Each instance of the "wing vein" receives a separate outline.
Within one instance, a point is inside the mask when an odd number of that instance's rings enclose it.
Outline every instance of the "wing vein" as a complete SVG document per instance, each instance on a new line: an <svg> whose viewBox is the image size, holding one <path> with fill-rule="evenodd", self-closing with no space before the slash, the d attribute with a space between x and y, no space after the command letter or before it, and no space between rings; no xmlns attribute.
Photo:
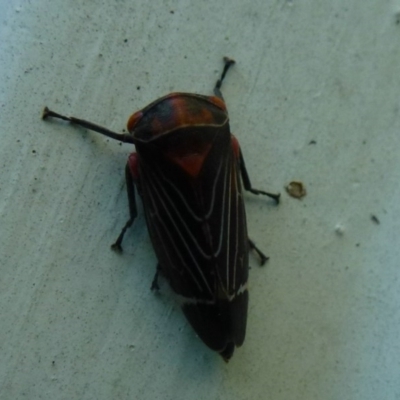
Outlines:
<svg viewBox="0 0 400 400"><path fill-rule="evenodd" d="M190 247L187 241L179 228L174 220L168 207L163 197L164 192L163 190L159 191L155 185L162 187L162 184L155 179L155 173L153 177L153 179L149 179L147 183L147 187L157 194L158 194L157 198L149 189L149 193L152 198L153 204L158 204L154 206L154 210L158 210L158 207L161 206L165 212L172 226L179 237L191 259L205 285L206 289L213 295L211 288ZM179 246L177 246L173 239L173 235L170 234L170 239L173 244L174 248L182 263L182 264L193 278L194 278L193 274L190 267L186 263L183 256L180 251ZM157 221L162 225L166 232L168 232L165 222L160 216L157 211ZM191 237L193 238L192 234L190 233ZM201 289L199 285L200 291Z"/></svg>

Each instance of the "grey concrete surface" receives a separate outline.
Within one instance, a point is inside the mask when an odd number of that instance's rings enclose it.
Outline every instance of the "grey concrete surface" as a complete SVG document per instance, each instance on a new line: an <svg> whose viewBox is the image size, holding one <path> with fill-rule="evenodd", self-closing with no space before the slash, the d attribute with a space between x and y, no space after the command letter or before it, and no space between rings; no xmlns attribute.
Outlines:
<svg viewBox="0 0 400 400"><path fill-rule="evenodd" d="M399 2L393 1L192 1L74 1L0 1L0 126L0 399L22 399L244 399L367 400L400 398L399 337L400 121L400 47ZM155 296L149 289L156 262L142 215L127 235L124 254L118 255L108 249L128 216L123 169L131 148L62 123L43 122L40 117L44 106L122 131L130 114L171 90L210 94L226 54L237 61L223 87L230 115L231 127L241 143L254 186L283 193L279 208L268 201L246 194L249 234L271 258L262 270L251 256L249 317L246 341L227 365L200 342L173 301L166 283L161 280L161 293ZM293 180L304 182L308 195L299 201L288 196L283 187Z"/></svg>

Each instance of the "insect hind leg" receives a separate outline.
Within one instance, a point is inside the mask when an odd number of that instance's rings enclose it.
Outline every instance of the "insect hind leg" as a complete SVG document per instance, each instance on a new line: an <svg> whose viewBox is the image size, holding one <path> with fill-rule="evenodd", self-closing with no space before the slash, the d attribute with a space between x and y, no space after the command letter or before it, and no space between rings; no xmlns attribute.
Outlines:
<svg viewBox="0 0 400 400"><path fill-rule="evenodd" d="M257 195L262 194L274 199L277 205L280 201L280 193L277 193L277 194L255 189L252 187L251 183L244 160L243 155L241 150L240 149L239 162L243 185L245 190Z"/></svg>
<svg viewBox="0 0 400 400"><path fill-rule="evenodd" d="M255 244L251 239L248 239L249 246L251 250L255 251L258 255L260 259L260 265L263 266L269 259L270 258L266 256Z"/></svg>
<svg viewBox="0 0 400 400"><path fill-rule="evenodd" d="M150 288L153 292L154 290L158 292L160 289L158 282L158 278L161 270L160 264L158 262L157 264L156 271Z"/></svg>
<svg viewBox="0 0 400 400"><path fill-rule="evenodd" d="M130 217L122 229L122 230L116 241L111 246L112 250L118 252L122 252L122 247L121 243L127 230L132 226L137 216L137 209L135 195L135 182L129 167L129 163L127 163L125 169L125 176L127 189Z"/></svg>

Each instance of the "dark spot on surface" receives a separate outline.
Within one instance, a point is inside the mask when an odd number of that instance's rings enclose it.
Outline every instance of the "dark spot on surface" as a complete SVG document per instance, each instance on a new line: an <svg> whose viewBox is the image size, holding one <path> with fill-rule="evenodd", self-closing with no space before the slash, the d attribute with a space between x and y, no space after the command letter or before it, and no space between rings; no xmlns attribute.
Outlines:
<svg viewBox="0 0 400 400"><path fill-rule="evenodd" d="M378 225L380 224L380 221L376 215L372 214L371 214L370 218L372 222L373 222Z"/></svg>

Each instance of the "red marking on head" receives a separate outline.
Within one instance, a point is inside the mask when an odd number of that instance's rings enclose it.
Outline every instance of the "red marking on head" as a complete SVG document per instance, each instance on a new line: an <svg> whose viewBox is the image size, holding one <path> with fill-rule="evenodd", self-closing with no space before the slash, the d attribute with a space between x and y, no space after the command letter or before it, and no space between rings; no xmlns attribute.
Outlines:
<svg viewBox="0 0 400 400"><path fill-rule="evenodd" d="M207 99L216 106L224 111L226 111L227 110L225 102L220 98L215 96L211 96Z"/></svg>
<svg viewBox="0 0 400 400"><path fill-rule="evenodd" d="M214 122L214 115L210 109L202 105L201 107L191 99L180 95L176 96L173 96L167 99L170 113L167 119L163 121L167 128L171 128L196 125L208 124ZM159 125L159 121L155 120L154 129L158 129L162 124Z"/></svg>
<svg viewBox="0 0 400 400"><path fill-rule="evenodd" d="M128 132L132 132L134 129L138 121L142 118L143 114L141 111L138 111L131 115L127 123L127 128Z"/></svg>
<svg viewBox="0 0 400 400"><path fill-rule="evenodd" d="M128 131L131 133L137 129L145 134L142 133L147 139L154 138L172 130L188 126L211 125L218 125L224 123L226 119L226 106L222 99L214 96L209 97L180 93L172 93L150 104L142 110L134 113L129 119L127 125Z"/></svg>

